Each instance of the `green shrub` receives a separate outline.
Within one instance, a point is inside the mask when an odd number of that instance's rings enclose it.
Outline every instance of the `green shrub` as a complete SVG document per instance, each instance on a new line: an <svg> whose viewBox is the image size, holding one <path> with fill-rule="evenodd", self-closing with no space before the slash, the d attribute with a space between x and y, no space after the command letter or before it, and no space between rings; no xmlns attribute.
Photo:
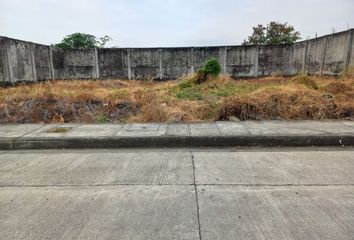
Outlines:
<svg viewBox="0 0 354 240"><path fill-rule="evenodd" d="M217 59L211 58L206 63L203 70L206 72L204 73L210 74L212 76L218 76L221 72L221 66Z"/></svg>
<svg viewBox="0 0 354 240"><path fill-rule="evenodd" d="M195 76L196 76L195 81L196 83L200 84L207 81L210 75L211 76L217 77L221 72L221 66L218 61L217 59L211 58L206 63L203 68L198 70Z"/></svg>

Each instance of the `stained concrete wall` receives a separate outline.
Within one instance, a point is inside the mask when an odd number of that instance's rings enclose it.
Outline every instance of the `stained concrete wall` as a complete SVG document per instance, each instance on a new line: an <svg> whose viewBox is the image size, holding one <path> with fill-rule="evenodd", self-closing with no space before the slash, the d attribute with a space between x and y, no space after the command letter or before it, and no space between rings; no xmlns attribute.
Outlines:
<svg viewBox="0 0 354 240"><path fill-rule="evenodd" d="M146 79L157 78L161 75L160 70L160 50L158 49L153 48L151 49L129 49L130 69L131 75L130 79Z"/></svg>
<svg viewBox="0 0 354 240"><path fill-rule="evenodd" d="M36 72L34 66L34 45L30 43L11 39L5 39L7 48L6 51L8 59L8 65L12 68L8 72L9 76L8 78L11 82L20 81L36 81Z"/></svg>
<svg viewBox="0 0 354 240"><path fill-rule="evenodd" d="M348 50L346 47L341 47L344 46L348 46L350 41L351 35L349 34L344 33L340 33L335 35L331 35L326 38L326 50L324 58L322 70L324 72L322 73L327 75L332 74L336 75L340 73L345 67L347 58Z"/></svg>
<svg viewBox="0 0 354 240"><path fill-rule="evenodd" d="M348 51L347 66L347 67L350 66L354 66L354 29L351 30L351 34L350 43L352 44L349 44Z"/></svg>
<svg viewBox="0 0 354 240"><path fill-rule="evenodd" d="M192 66L193 58L192 60L193 53L193 49L191 48L172 48L170 49L161 49L160 54L161 61L158 63L160 63L159 67L162 67L160 71L162 75L158 77L161 77L163 79L172 79L176 78L176 76L180 77L185 76L191 74L194 70L193 71Z"/></svg>
<svg viewBox="0 0 354 240"><path fill-rule="evenodd" d="M292 48L292 46L261 46L259 47L258 58L258 76L268 76L272 74L272 73L279 72L288 75L290 71L289 68L290 51Z"/></svg>
<svg viewBox="0 0 354 240"><path fill-rule="evenodd" d="M239 46L237 47L226 47L226 67L224 73L234 77L258 77L258 55L259 47L255 46Z"/></svg>
<svg viewBox="0 0 354 240"><path fill-rule="evenodd" d="M35 68L37 79L35 80L47 80L52 79L52 63L50 59L51 50L49 46L34 45L34 58Z"/></svg>
<svg viewBox="0 0 354 240"><path fill-rule="evenodd" d="M3 37L0 37L0 83L5 84L20 82L34 82L40 80L48 80L53 79L51 71L51 64L52 62L50 58L51 51L49 46L42 45Z"/></svg>
<svg viewBox="0 0 354 240"><path fill-rule="evenodd" d="M306 71L306 62L305 64L307 52L308 43L307 41L305 42L300 42L294 45L290 48L288 49L289 51L289 63L287 73L289 75L294 75L300 73L305 73Z"/></svg>
<svg viewBox="0 0 354 240"><path fill-rule="evenodd" d="M4 81L8 81L8 77L7 68L7 64L6 60L7 60L6 50L5 39L2 37L0 37L0 84L6 82Z"/></svg>
<svg viewBox="0 0 354 240"><path fill-rule="evenodd" d="M323 61L325 53L326 40L327 39L323 37L321 38L315 39L308 41L307 52L305 62L306 65L305 70L307 73L314 74L321 74Z"/></svg>
<svg viewBox="0 0 354 240"><path fill-rule="evenodd" d="M97 50L91 49L93 50L65 50L56 48L52 50L52 54L54 73L54 79L93 79L98 78L97 55Z"/></svg>
<svg viewBox="0 0 354 240"><path fill-rule="evenodd" d="M300 42L287 46L232 46L210 47L160 48L123 48L80 50L64 50L38 44L8 38L0 37L0 83L12 83L24 81L31 81L55 79L175 79L192 73L203 66L210 57L218 59L222 67L222 73L235 78L268 76L276 72L288 75L304 73L324 75L337 75L347 67L354 66L354 29L346 31Z"/></svg>
<svg viewBox="0 0 354 240"><path fill-rule="evenodd" d="M127 50L119 49L99 49L98 52L99 75L101 79L128 79L128 52Z"/></svg>

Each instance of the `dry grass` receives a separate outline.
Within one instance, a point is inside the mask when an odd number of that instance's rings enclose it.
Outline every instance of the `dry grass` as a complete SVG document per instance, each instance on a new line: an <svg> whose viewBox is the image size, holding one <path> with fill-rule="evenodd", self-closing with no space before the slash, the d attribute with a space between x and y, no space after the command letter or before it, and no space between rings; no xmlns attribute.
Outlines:
<svg viewBox="0 0 354 240"><path fill-rule="evenodd" d="M201 84L195 83L195 76L188 77L182 80L159 83L155 82L111 80L94 81L90 80L64 81L52 81L4 88L0 88L0 123L45 123L84 122L88 123L121 122L189 122L227 120L231 117L236 117L242 120L253 119L354 119L354 76L349 69L342 77L297 76L289 78L275 75L271 77L245 80L235 80L224 76L210 79Z"/></svg>

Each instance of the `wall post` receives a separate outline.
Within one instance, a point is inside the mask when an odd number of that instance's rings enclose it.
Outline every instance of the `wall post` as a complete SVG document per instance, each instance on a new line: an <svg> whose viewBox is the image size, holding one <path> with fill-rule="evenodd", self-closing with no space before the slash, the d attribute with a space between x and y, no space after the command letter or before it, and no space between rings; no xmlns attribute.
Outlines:
<svg viewBox="0 0 354 240"><path fill-rule="evenodd" d="M323 76L325 61L327 49L328 36L326 36L325 39L324 48L322 54L322 60L320 70L320 75Z"/></svg>
<svg viewBox="0 0 354 240"><path fill-rule="evenodd" d="M127 51L127 59L128 75L128 79L130 80L132 79L131 68L131 51L129 48Z"/></svg>
<svg viewBox="0 0 354 240"><path fill-rule="evenodd" d="M350 60L351 62L351 58L353 51L353 45L354 31L352 28L349 32L350 35L349 40L348 53L346 61L346 68L349 68L351 63Z"/></svg>
<svg viewBox="0 0 354 240"><path fill-rule="evenodd" d="M95 57L95 78L98 79L100 78L99 68L98 57L98 49L96 48L94 49Z"/></svg>
<svg viewBox="0 0 354 240"><path fill-rule="evenodd" d="M305 52L304 54L302 68L302 74L307 74L307 57L308 51L309 41L307 38L306 43Z"/></svg>
<svg viewBox="0 0 354 240"><path fill-rule="evenodd" d="M50 69L51 79L54 80L55 78L54 66L53 59L53 47L51 46L49 46L49 57Z"/></svg>
<svg viewBox="0 0 354 240"><path fill-rule="evenodd" d="M254 62L255 73L254 76L257 77L258 77L259 67L259 56L260 48L257 44L256 48L256 52Z"/></svg>
<svg viewBox="0 0 354 240"><path fill-rule="evenodd" d="M8 41L4 44L6 44L6 57L7 63L6 61L8 76L8 80L9 78L10 83L14 84L15 81L13 71L11 59L10 49L10 45Z"/></svg>
<svg viewBox="0 0 354 240"><path fill-rule="evenodd" d="M227 73L227 53L228 47L224 47L223 52L223 68L222 72L225 76Z"/></svg>
<svg viewBox="0 0 354 240"><path fill-rule="evenodd" d="M159 50L159 79L161 80L163 79L163 75L162 60L162 51L164 50L160 49Z"/></svg>
<svg viewBox="0 0 354 240"><path fill-rule="evenodd" d="M35 63L35 52L34 54L35 45L33 44L31 44L31 61L32 69L33 77L33 81L37 81L37 75Z"/></svg>
<svg viewBox="0 0 354 240"><path fill-rule="evenodd" d="M191 65L191 71L190 69L192 75L193 73L194 75L195 70L194 65L194 49L193 46L190 50Z"/></svg>

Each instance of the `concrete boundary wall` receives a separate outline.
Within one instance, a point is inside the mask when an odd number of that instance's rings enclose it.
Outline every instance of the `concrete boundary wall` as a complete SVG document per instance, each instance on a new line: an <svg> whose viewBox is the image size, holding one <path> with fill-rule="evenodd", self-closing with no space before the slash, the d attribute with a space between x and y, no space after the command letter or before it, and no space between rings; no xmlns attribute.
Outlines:
<svg viewBox="0 0 354 240"><path fill-rule="evenodd" d="M217 58L222 66L222 73L235 78L246 77L257 77L268 76L276 72L286 75L292 75L304 73L323 75L337 75L345 69L354 66L354 29L300 42L293 45L277 46L236 46L202 47L160 48L112 48L85 50L65 50L43 45L4 37L0 37L0 84L13 84L17 82L33 82L41 80L60 79L176 79L192 73L201 67L210 58Z"/></svg>

